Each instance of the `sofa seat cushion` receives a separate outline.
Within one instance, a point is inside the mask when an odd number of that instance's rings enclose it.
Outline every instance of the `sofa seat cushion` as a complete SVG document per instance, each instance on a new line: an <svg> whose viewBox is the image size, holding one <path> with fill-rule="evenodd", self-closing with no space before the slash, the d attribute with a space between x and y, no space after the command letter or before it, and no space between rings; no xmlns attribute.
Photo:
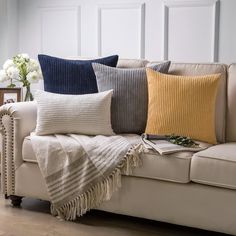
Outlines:
<svg viewBox="0 0 236 236"><path fill-rule="evenodd" d="M142 154L142 166L134 169L131 176L148 178L174 182L181 183L186 183L190 182L190 176L189 169L190 171L191 158L193 154L192 152L182 152L166 155L161 155L153 151L149 151Z"/></svg>
<svg viewBox="0 0 236 236"><path fill-rule="evenodd" d="M194 182L200 183L208 185L223 187L232 189L236 189L236 143L226 143L211 147L206 150L197 153L192 157L190 173L190 179Z"/></svg>
<svg viewBox="0 0 236 236"><path fill-rule="evenodd" d="M33 149L31 141L30 136L29 136L25 137L25 138L23 142L22 151L22 155L23 161L28 162L37 163L37 160L35 155Z"/></svg>
<svg viewBox="0 0 236 236"><path fill-rule="evenodd" d="M132 175L132 176L145 178L162 180L180 183L186 183L190 182L189 172L190 168L191 158L193 154L192 152L184 152L172 154L164 156L159 155L155 152L148 151L142 154L142 166L134 169ZM29 136L24 139L22 151L23 161L27 162L38 163L32 147L30 136Z"/></svg>

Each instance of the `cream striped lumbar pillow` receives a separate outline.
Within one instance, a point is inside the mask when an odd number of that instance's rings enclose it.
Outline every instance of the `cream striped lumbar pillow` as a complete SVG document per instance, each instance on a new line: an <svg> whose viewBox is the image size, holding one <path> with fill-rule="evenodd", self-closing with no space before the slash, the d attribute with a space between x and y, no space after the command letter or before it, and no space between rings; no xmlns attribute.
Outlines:
<svg viewBox="0 0 236 236"><path fill-rule="evenodd" d="M38 90L35 94L35 99L37 103L37 117L36 134L41 135L65 133L75 133L91 135L113 135L114 133L111 126L110 112L112 93L114 92L111 90L99 93L80 95L72 95L56 94Z"/></svg>

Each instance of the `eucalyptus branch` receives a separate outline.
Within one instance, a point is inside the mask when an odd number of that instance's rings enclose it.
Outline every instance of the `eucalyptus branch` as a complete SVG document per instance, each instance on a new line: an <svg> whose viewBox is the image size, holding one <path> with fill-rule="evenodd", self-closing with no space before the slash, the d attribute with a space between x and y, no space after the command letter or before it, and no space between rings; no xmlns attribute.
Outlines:
<svg viewBox="0 0 236 236"><path fill-rule="evenodd" d="M156 135L144 134L144 137L149 140L166 140L174 144L180 145L186 147L197 147L200 145L197 143L189 137L183 136L179 136L174 134L170 135Z"/></svg>
<svg viewBox="0 0 236 236"><path fill-rule="evenodd" d="M197 147L200 145L194 141L189 137L183 136L178 136L173 134L169 136L168 137L168 141L174 144L180 145L186 147Z"/></svg>

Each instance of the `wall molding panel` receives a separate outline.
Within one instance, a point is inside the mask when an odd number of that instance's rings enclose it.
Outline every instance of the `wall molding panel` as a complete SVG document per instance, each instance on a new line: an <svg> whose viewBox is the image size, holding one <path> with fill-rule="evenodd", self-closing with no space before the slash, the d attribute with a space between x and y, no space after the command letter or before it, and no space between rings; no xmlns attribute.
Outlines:
<svg viewBox="0 0 236 236"><path fill-rule="evenodd" d="M36 0L32 1L24 0L1 0L10 11L5 11L1 8L0 13L4 18L1 27L12 25L9 36L3 31L4 36L0 60L5 60L9 55L24 51L36 59L39 52L60 57L74 58L80 56L87 58L117 54L122 58L142 58L159 61L164 59L179 62L207 62L220 62L229 64L236 62L236 30L234 26L235 18L236 1L222 0Z"/></svg>
<svg viewBox="0 0 236 236"><path fill-rule="evenodd" d="M219 9L220 5L218 0L204 0L184 1L164 0L163 3L163 30L162 34L163 40L163 48L162 59L167 60L182 60L182 57L178 58L177 54L180 54L177 47L176 52L175 51L174 46L170 45L172 41L178 48L178 43L184 50L184 44L185 36L189 35L179 35L184 32L188 32L190 34L199 33L199 40L189 40L189 42L193 44L188 47L193 49L192 54L193 52L192 58L189 58L189 61L193 60L213 62L218 62L219 38ZM203 15L199 15L199 19L197 21L197 13L201 13ZM183 60L187 61L188 57L187 52L186 56ZM205 42L200 39L206 37ZM197 46L200 49L194 51ZM181 39L183 39L183 44L181 45ZM178 26L180 30L179 34L178 33ZM175 20L179 22L175 24ZM188 28L185 31L184 27ZM206 24L203 24L205 20ZM193 14L191 15L190 10ZM183 24L181 27L181 22ZM185 53L183 49L183 54ZM200 24L201 26L197 25Z"/></svg>
<svg viewBox="0 0 236 236"><path fill-rule="evenodd" d="M55 6L39 7L40 15L40 52L43 53L53 54L54 51L58 51L58 53L62 56L79 56L81 55L81 5L76 5L74 6Z"/></svg>
<svg viewBox="0 0 236 236"><path fill-rule="evenodd" d="M145 58L145 3L124 3L120 4L97 4L98 19L97 26L98 50L98 56L103 56L109 53L109 48L116 47L121 49L125 46L124 43L130 43L127 47L127 55L125 51L121 52L121 56L125 57L130 53L131 57L141 58ZM111 41L109 45L109 35L106 34L107 30L110 30L111 36L113 35L113 39L118 39L115 43ZM118 21L117 19L118 16L120 16ZM130 38L131 44L129 41Z"/></svg>

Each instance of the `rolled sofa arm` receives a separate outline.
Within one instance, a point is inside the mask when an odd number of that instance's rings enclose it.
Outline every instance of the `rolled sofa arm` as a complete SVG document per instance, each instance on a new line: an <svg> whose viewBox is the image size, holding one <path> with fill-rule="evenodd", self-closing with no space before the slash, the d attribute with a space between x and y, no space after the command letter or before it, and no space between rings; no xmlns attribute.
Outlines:
<svg viewBox="0 0 236 236"><path fill-rule="evenodd" d="M37 110L37 106L36 102L21 102L19 103L12 103L6 104L0 107L0 120L1 142L1 184L3 193L9 195L13 195L15 190L15 170L21 165L23 161L22 156L22 146L24 138L30 134L34 130L36 126Z"/></svg>

